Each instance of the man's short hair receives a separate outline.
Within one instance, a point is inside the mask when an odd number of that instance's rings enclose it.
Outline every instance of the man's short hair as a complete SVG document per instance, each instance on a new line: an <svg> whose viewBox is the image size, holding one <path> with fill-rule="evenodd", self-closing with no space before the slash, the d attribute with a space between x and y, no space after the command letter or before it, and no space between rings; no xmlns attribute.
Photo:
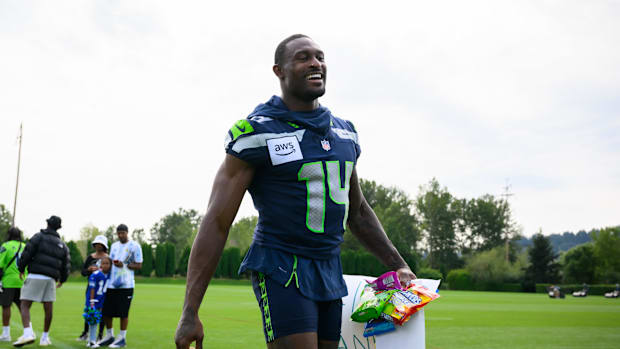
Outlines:
<svg viewBox="0 0 620 349"><path fill-rule="evenodd" d="M10 227L7 233L7 241L13 240L20 241L22 240L22 233L20 229L16 227Z"/></svg>
<svg viewBox="0 0 620 349"><path fill-rule="evenodd" d="M121 224L117 226L116 231L116 232L125 231L123 232L128 232L128 228L127 225L123 224Z"/></svg>
<svg viewBox="0 0 620 349"><path fill-rule="evenodd" d="M297 39L301 38L305 38L312 39L306 35L302 34L295 34L288 37L278 44L278 45L275 52L274 63L278 66L283 59L286 51L286 45L290 42Z"/></svg>

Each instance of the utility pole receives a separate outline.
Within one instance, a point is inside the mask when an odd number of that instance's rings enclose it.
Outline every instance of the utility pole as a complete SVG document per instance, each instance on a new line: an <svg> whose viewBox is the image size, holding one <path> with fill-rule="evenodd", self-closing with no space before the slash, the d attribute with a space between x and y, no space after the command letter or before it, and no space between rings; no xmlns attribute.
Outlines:
<svg viewBox="0 0 620 349"><path fill-rule="evenodd" d="M17 168L17 173L15 191L14 204L13 209L12 222L12 226L15 226L16 207L17 203L18 192L19 180L20 173L21 157L22 139L23 133L22 134L23 128L23 123L20 123L20 127L18 139L19 143L18 157Z"/></svg>
<svg viewBox="0 0 620 349"><path fill-rule="evenodd" d="M506 179L506 185L504 188L504 193L500 195L504 198L504 214L505 216L507 209L508 211L508 201L509 197L514 195L514 193L510 193L510 190L511 186L509 183L508 179ZM505 259L508 264L509 261L509 234L507 230L505 240ZM507 222L507 226L508 224L510 222Z"/></svg>

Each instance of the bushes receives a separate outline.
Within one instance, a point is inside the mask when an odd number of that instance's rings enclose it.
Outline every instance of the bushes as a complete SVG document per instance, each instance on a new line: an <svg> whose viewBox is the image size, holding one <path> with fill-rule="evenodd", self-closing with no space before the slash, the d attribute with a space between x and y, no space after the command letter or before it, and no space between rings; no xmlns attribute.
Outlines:
<svg viewBox="0 0 620 349"><path fill-rule="evenodd" d="M474 288L473 281L468 271L464 269L452 269L448 274L446 279L448 284L449 289L454 290L473 290Z"/></svg>
<svg viewBox="0 0 620 349"><path fill-rule="evenodd" d="M186 246L180 259L177 272L179 275L186 276L188 267L189 257L191 252L191 248L190 246Z"/></svg>
<svg viewBox="0 0 620 349"><path fill-rule="evenodd" d="M70 240L67 244L68 250L69 248L71 267L71 272L78 271L82 268L84 261L78 248L76 243Z"/></svg>
<svg viewBox="0 0 620 349"><path fill-rule="evenodd" d="M143 257L143 261L141 271L140 269L139 274L146 277L150 277L152 273L153 269L153 252L152 248L149 244L145 243L142 243L141 246Z"/></svg>
<svg viewBox="0 0 620 349"><path fill-rule="evenodd" d="M390 270L382 264L378 259L371 254L364 251L358 251L346 250L341 253L341 260L344 274L378 276Z"/></svg>
<svg viewBox="0 0 620 349"><path fill-rule="evenodd" d="M170 243L165 243L166 249L166 276L172 276L175 274L176 268L176 250L174 245Z"/></svg>
<svg viewBox="0 0 620 349"><path fill-rule="evenodd" d="M442 273L438 270L430 268L421 268L416 274L417 278L430 279L439 280L443 279L443 277Z"/></svg>
<svg viewBox="0 0 620 349"><path fill-rule="evenodd" d="M166 258L167 252L166 246L164 244L160 244L156 246L155 263L155 275L159 277L164 277L166 273L166 264L167 256Z"/></svg>
<svg viewBox="0 0 620 349"><path fill-rule="evenodd" d="M238 272L243 256L242 256L239 248L235 247L231 247L223 250L221 257L217 267L215 273L214 277L219 278L224 278L239 279Z"/></svg>

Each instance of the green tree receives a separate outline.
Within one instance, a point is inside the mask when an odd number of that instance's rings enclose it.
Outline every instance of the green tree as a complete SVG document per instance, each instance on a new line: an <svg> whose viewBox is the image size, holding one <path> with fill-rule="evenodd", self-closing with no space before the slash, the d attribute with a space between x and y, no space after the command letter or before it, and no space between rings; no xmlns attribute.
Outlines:
<svg viewBox="0 0 620 349"><path fill-rule="evenodd" d="M170 243L165 243L166 249L166 275L168 276L172 276L175 274L176 268L176 263L175 256L176 254L174 245Z"/></svg>
<svg viewBox="0 0 620 349"><path fill-rule="evenodd" d="M199 228L200 218L197 211L193 210L186 210L179 208L178 210L161 218L151 229L151 240L156 244L170 243L174 245L177 251L183 251L184 248L192 243L191 239L195 234Z"/></svg>
<svg viewBox="0 0 620 349"><path fill-rule="evenodd" d="M493 196L488 194L481 197L467 201L464 207L463 214L464 224L470 233L465 236L465 243L468 248L472 250L479 251L489 250L495 247L504 245L506 239L510 238L511 228L510 209L506 200L498 200Z"/></svg>
<svg viewBox="0 0 620 349"><path fill-rule="evenodd" d="M0 241L5 241L7 237L7 233L10 228L12 225L12 216L11 214L6 208L3 204L0 204Z"/></svg>
<svg viewBox="0 0 620 349"><path fill-rule="evenodd" d="M555 261L557 256L553 252L549 239L544 237L540 231L532 237L533 244L528 251L530 265L526 270L525 277L527 281L535 283L554 283L558 281L559 264Z"/></svg>
<svg viewBox="0 0 620 349"><path fill-rule="evenodd" d="M574 247L566 252L562 257L563 273L563 281L566 283L586 283L591 284L595 282L595 275L597 263L595 256L593 244L589 243L590 244L585 244Z"/></svg>
<svg viewBox="0 0 620 349"><path fill-rule="evenodd" d="M190 246L186 246L186 247L181 255L179 262L177 273L180 275L185 276L187 275L188 264L191 251L191 247Z"/></svg>
<svg viewBox="0 0 620 349"><path fill-rule="evenodd" d="M138 229L134 229L131 233L131 239L134 241L138 242L140 244L144 244L142 243L146 242L145 233L143 228L136 228Z"/></svg>
<svg viewBox="0 0 620 349"><path fill-rule="evenodd" d="M106 230L101 232L107 239L108 241L108 247L110 248L114 241L115 242L117 240L116 227L115 225L111 225L107 227Z"/></svg>
<svg viewBox="0 0 620 349"><path fill-rule="evenodd" d="M228 239L226 243L225 248L233 247L237 247L243 251L247 250L252 242L254 230L256 226L258 217L256 216L251 216L249 217L245 217L239 220L232 225L230 229Z"/></svg>
<svg viewBox="0 0 620 349"><path fill-rule="evenodd" d="M522 254L514 264L505 260L505 250L503 246L497 246L495 248L477 253L468 257L466 261L465 268L474 281L480 283L493 283L516 282L521 280L528 262L526 254Z"/></svg>
<svg viewBox="0 0 620 349"><path fill-rule="evenodd" d="M82 266L83 266L84 260L78 248L77 244L73 241L69 241L67 244L68 249L69 249L71 265L71 272L77 271L81 270Z"/></svg>
<svg viewBox="0 0 620 349"><path fill-rule="evenodd" d="M101 230L92 224L88 224L86 225L80 229L80 240L89 241L93 241L96 236L104 234Z"/></svg>
<svg viewBox="0 0 620 349"><path fill-rule="evenodd" d="M153 251L152 247L148 244L146 243L142 243L141 246L142 251L143 255L143 262L142 267L139 272L143 276L150 277L152 273L154 261L153 260Z"/></svg>
<svg viewBox="0 0 620 349"><path fill-rule="evenodd" d="M167 251L166 247L164 244L160 244L156 246L155 263L155 273L157 277L163 277L166 275L166 271Z"/></svg>
<svg viewBox="0 0 620 349"><path fill-rule="evenodd" d="M417 219L413 212L414 203L403 190L395 187L387 187L380 185L373 181L361 179L360 184L362 192L368 203L375 213L382 224L387 235L402 256L414 271L417 266L418 256L416 252L416 247L420 237L420 231ZM344 242L341 247L343 251L347 250L360 251L364 250L360 242L355 238L351 232L347 229L344 236Z"/></svg>
<svg viewBox="0 0 620 349"><path fill-rule="evenodd" d="M610 227L591 232L592 239L594 243L594 253L597 260L598 261L596 271L598 281L609 283L615 283L620 282L620 226Z"/></svg>
<svg viewBox="0 0 620 349"><path fill-rule="evenodd" d="M415 203L428 250L427 260L430 267L435 269L439 269L443 275L447 275L448 271L460 265L460 261L457 254L457 239L455 231L459 215L458 205L451 194L446 189L441 187L437 180L434 177L428 184L420 187L420 191Z"/></svg>

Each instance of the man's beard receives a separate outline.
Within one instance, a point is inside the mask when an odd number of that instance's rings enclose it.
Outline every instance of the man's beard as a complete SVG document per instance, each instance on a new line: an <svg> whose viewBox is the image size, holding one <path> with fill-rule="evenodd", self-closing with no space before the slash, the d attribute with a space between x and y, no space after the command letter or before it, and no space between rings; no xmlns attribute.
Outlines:
<svg viewBox="0 0 620 349"><path fill-rule="evenodd" d="M295 91L294 95L301 100L307 102L311 102L324 95L326 90L325 87L323 87L319 89L305 89L301 91Z"/></svg>

